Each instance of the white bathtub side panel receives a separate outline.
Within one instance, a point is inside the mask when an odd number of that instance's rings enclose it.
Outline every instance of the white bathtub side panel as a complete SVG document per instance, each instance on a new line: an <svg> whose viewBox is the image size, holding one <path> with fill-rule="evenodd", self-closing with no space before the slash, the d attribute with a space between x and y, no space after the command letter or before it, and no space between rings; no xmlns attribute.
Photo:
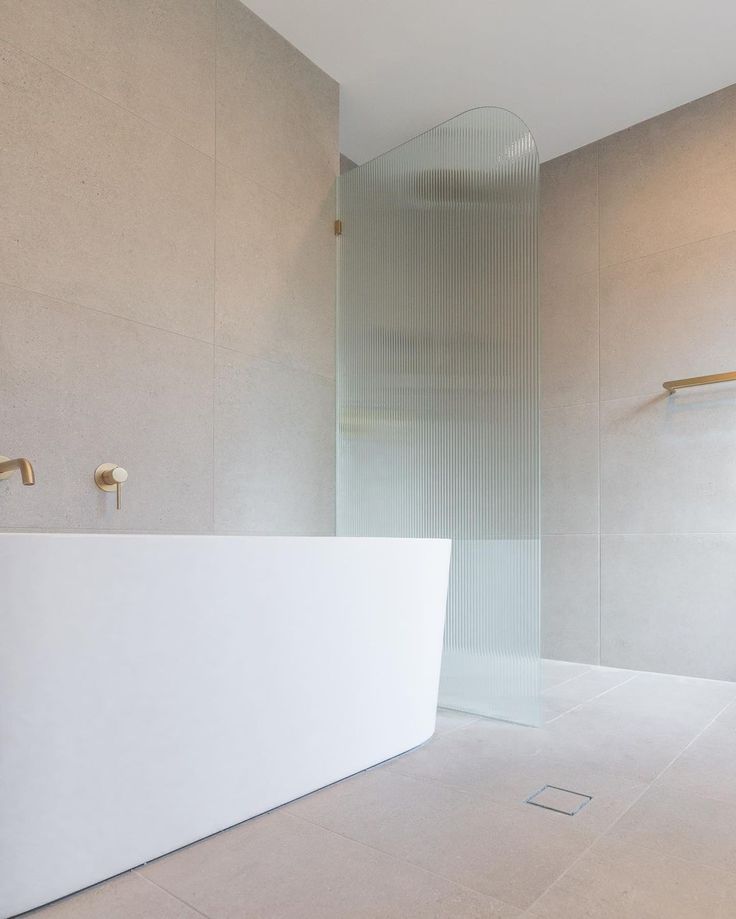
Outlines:
<svg viewBox="0 0 736 919"><path fill-rule="evenodd" d="M0 535L1 614L0 690L0 917L9 916L93 883L304 794L423 743L434 731L450 547L445 541L215 537Z"/></svg>

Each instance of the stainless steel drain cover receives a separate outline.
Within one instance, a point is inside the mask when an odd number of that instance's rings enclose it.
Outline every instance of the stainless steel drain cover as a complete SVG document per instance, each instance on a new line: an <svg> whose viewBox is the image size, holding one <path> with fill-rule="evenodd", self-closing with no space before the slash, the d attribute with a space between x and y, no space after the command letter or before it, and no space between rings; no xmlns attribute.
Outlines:
<svg viewBox="0 0 736 919"><path fill-rule="evenodd" d="M551 785L546 785L526 799L526 803L570 816L574 816L592 800L592 796Z"/></svg>

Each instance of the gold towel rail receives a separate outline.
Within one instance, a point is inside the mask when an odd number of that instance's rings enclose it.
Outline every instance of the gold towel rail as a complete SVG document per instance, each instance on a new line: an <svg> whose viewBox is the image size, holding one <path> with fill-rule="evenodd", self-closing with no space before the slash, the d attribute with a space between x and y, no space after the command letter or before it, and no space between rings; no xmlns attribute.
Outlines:
<svg viewBox="0 0 736 919"><path fill-rule="evenodd" d="M678 389L723 382L736 381L736 371L722 373L663 382L663 386L671 395Z"/></svg>

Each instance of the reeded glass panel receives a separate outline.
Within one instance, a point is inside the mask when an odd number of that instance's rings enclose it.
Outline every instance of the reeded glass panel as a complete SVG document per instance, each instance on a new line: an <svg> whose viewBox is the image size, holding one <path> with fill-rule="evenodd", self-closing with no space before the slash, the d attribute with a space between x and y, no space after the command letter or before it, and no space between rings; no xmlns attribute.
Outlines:
<svg viewBox="0 0 736 919"><path fill-rule="evenodd" d="M527 723L538 721L539 643L539 503L537 265L538 157L533 139L523 122L505 110L484 107L462 114L340 178L337 210L343 226L338 259L338 393L337 532L342 535L452 537L453 551L440 699L445 706Z"/></svg>

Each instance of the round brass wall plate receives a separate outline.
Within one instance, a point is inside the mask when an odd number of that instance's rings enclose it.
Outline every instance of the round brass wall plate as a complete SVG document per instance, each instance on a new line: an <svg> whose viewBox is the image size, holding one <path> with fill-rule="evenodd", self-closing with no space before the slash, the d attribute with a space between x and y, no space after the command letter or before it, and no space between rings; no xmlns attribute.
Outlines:
<svg viewBox="0 0 736 919"><path fill-rule="evenodd" d="M106 492L115 492L117 487L115 484L107 484L102 478L103 474L116 468L116 463L104 463L97 467L94 474L94 479L98 488Z"/></svg>

